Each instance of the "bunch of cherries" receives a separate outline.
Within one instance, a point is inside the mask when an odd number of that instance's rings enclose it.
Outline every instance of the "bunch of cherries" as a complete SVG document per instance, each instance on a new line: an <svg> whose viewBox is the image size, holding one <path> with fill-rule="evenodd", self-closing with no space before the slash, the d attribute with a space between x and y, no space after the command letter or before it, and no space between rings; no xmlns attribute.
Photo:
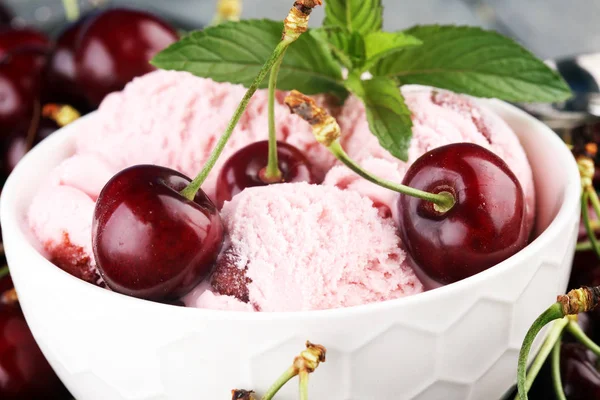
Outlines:
<svg viewBox="0 0 600 400"><path fill-rule="evenodd" d="M178 39L177 31L166 22L146 12L119 8L99 10L70 23L54 41L44 34L30 27L16 28L11 27L12 14L0 7L0 148L3 152L0 176L2 183L26 152L65 123L59 115L65 104L78 112L71 112L71 117L94 110L108 93L120 90L131 80L152 70L149 60L153 55ZM70 395L54 373L35 342L22 313L10 278L4 267L0 270L0 296L0 399L70 399ZM2 252L0 265L7 264Z"/></svg>

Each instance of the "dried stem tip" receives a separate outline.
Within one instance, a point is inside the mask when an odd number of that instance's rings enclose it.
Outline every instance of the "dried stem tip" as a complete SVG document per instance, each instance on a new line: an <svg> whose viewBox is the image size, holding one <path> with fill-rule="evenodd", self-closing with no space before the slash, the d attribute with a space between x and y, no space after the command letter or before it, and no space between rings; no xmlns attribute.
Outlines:
<svg viewBox="0 0 600 400"><path fill-rule="evenodd" d="M81 115L77 110L72 107L68 105L62 105L51 103L44 105L42 111L42 115L55 121L59 127L63 127L67 125L80 117Z"/></svg>
<svg viewBox="0 0 600 400"><path fill-rule="evenodd" d="M256 398L253 396L254 392L253 391L249 391L241 389L235 389L231 391L232 395L232 400L253 400Z"/></svg>
<svg viewBox="0 0 600 400"><path fill-rule="evenodd" d="M303 33L308 29L308 20L313 8L322 4L322 0L296 0L284 22L284 30L282 40L287 41L294 41Z"/></svg>
<svg viewBox="0 0 600 400"><path fill-rule="evenodd" d="M306 350L302 351L299 356L296 357L293 364L298 373L302 371L309 373L314 372L321 362L326 362L326 349L323 345L313 344L307 340L306 345Z"/></svg>
<svg viewBox="0 0 600 400"><path fill-rule="evenodd" d="M590 157L584 156L577 156L577 163L581 179L581 183L583 188L585 188L592 185L592 181L595 173L595 168L594 161Z"/></svg>
<svg viewBox="0 0 600 400"><path fill-rule="evenodd" d="M594 287L583 287L579 289L570 290L566 295L560 295L557 297L557 301L561 306L563 315L571 315L591 311L597 306L600 301L600 286Z"/></svg>
<svg viewBox="0 0 600 400"><path fill-rule="evenodd" d="M296 114L309 123L313 129L313 134L318 142L328 147L341 136L341 130L336 120L324 109L318 106L313 99L295 90L294 90L285 98L285 102L292 113Z"/></svg>

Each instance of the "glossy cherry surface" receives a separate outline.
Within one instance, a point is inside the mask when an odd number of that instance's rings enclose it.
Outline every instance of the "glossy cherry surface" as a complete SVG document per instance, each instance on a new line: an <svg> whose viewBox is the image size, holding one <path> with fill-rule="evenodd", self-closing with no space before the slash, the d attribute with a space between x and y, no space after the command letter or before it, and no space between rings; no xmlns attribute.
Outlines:
<svg viewBox="0 0 600 400"><path fill-rule="evenodd" d="M30 331L17 301L10 303L0 303L0 398L4 400L29 399L70 399L71 397L48 363L35 341ZM0 298L6 290L13 288L9 277L0 279Z"/></svg>
<svg viewBox="0 0 600 400"><path fill-rule="evenodd" d="M600 399L600 374L596 367L598 359L593 353L584 346L578 343L563 343L561 347L561 375L564 391L568 400L583 400Z"/></svg>
<svg viewBox="0 0 600 400"><path fill-rule="evenodd" d="M82 89L78 83L75 56L75 50L80 37L80 33L86 19L81 19L76 22L69 25L62 31L57 40L48 62L45 79L45 93L47 100L55 102L62 102L77 106L81 109L85 109L87 105Z"/></svg>
<svg viewBox="0 0 600 400"><path fill-rule="evenodd" d="M153 300L175 300L186 294L209 273L215 261L223 241L223 228L218 211L208 197L201 190L191 202L178 193L191 181L187 177L173 170L153 165L138 165L119 172L104 187L98 198L94 214L92 233L93 250L98 268L107 285L115 291L132 296Z"/></svg>
<svg viewBox="0 0 600 400"><path fill-rule="evenodd" d="M88 100L92 106L97 106L108 93L120 90L135 77L140 76L155 69L149 62L156 53L178 40L178 36L175 30L164 21L149 13L134 10L112 8L95 16L85 23L81 31L75 54L77 81L81 85Z"/></svg>
<svg viewBox="0 0 600 400"><path fill-rule="evenodd" d="M268 163L268 141L261 141L250 144L235 153L226 161L221 170L217 181L216 202L220 209L224 202L229 200L246 188L258 186L265 186L269 184L261 176ZM282 182L301 182L316 183L316 176L309 161L302 152L293 146L283 142L278 142L277 149L279 168L282 174Z"/></svg>
<svg viewBox="0 0 600 400"><path fill-rule="evenodd" d="M433 193L450 192L457 202L448 212L440 213L433 207L433 203L405 195L400 195L398 203L400 234L406 249L416 264L417 272L443 284L455 282L487 269L511 256L524 247L528 241L525 226L525 211L523 191L517 179L503 160L483 147L468 143L458 143L437 148L421 156L407 171L403 183L408 186Z"/></svg>
<svg viewBox="0 0 600 400"><path fill-rule="evenodd" d="M36 50L49 51L51 46L50 40L42 33L32 29L27 28L19 29L6 28L4 29L0 29L0 61L12 53L17 53L30 50Z"/></svg>

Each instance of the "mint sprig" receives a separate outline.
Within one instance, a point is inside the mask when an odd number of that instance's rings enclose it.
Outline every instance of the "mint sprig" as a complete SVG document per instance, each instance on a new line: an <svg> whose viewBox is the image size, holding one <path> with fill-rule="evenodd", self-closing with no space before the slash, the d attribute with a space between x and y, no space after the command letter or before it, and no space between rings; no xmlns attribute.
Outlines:
<svg viewBox="0 0 600 400"><path fill-rule="evenodd" d="M493 97L509 101L528 102L551 102L565 100L571 96L570 89L559 74L549 68L531 53L512 40L497 33L474 27L436 26L417 26L404 32L421 40L424 45L406 49L380 61L372 71L374 75L398 78L402 84L422 84L450 90L479 97Z"/></svg>
<svg viewBox="0 0 600 400"><path fill-rule="evenodd" d="M186 71L198 76L212 79L218 82L227 82L241 84L248 87L281 39L283 23L264 19L225 23L192 33L173 44L155 56L151 63L160 69ZM283 90L299 89L308 94L332 93L343 99L348 93L344 87L341 69L328 48L324 43L309 32L298 39L288 50L279 72L278 87ZM265 88L268 82L262 82L260 88Z"/></svg>
<svg viewBox="0 0 600 400"><path fill-rule="evenodd" d="M322 26L327 27L336 27L341 28L349 32L357 32L363 35L381 30L383 19L383 8L381 4L381 0L325 0L325 6L326 16Z"/></svg>

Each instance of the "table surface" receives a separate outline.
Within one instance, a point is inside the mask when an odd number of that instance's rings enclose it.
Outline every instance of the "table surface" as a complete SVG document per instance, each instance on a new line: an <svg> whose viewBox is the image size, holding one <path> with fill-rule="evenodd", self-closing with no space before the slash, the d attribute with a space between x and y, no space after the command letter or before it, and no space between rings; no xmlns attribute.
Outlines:
<svg viewBox="0 0 600 400"><path fill-rule="evenodd" d="M596 21L600 15L600 0L439 0L382 0L385 7L385 30L399 30L418 24L432 23L477 25L498 30L517 39L539 56L545 58L557 58L585 52L600 51L600 24ZM199 26L210 21L215 9L216 0L78 0L84 9L93 3L129 4L150 9L181 20L193 26ZM34 21L47 26L64 19L61 0L2 0L10 7L25 21ZM247 18L265 17L279 19L284 17L291 4L290 0L245 0L243 16ZM323 18L323 10L316 10L311 22L312 26L318 26Z"/></svg>

